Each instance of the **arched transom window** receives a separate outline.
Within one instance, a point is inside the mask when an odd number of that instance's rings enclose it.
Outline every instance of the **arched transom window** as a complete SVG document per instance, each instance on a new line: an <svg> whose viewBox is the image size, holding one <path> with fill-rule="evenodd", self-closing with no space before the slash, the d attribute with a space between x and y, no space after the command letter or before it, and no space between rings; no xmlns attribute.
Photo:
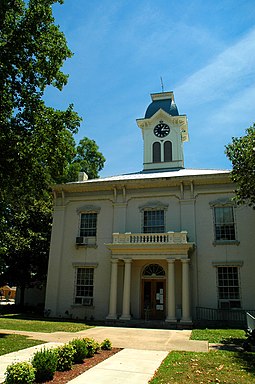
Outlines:
<svg viewBox="0 0 255 384"><path fill-rule="evenodd" d="M146 266L143 272L143 277L163 277L165 276L165 272L162 266L161 266L157 264L151 264L147 266Z"/></svg>

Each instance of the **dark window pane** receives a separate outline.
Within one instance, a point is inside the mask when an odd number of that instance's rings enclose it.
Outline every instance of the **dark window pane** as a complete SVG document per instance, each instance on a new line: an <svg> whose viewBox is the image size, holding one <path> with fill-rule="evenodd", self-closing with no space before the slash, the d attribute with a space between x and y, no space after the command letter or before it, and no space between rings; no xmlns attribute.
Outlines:
<svg viewBox="0 0 255 384"><path fill-rule="evenodd" d="M93 303L93 299L92 301L93 296L94 276L94 269L92 268L79 268L77 269L76 280L76 285L74 303L77 304L81 304L92 305ZM87 302L86 299L88 299L91 298L91 300Z"/></svg>
<svg viewBox="0 0 255 384"><path fill-rule="evenodd" d="M153 145L153 162L161 162L161 152L160 143L158 142L154 142Z"/></svg>
<svg viewBox="0 0 255 384"><path fill-rule="evenodd" d="M236 238L235 231L235 227L233 211L233 207L215 207L214 209L215 231L215 240L235 240Z"/></svg>
<svg viewBox="0 0 255 384"><path fill-rule="evenodd" d="M164 160L165 162L169 162L172 161L172 143L170 141L166 141L164 144Z"/></svg>
<svg viewBox="0 0 255 384"><path fill-rule="evenodd" d="M150 210L152 211L147 210L149 211L144 211L144 233L162 233L165 231L164 218L164 211L162 210Z"/></svg>
<svg viewBox="0 0 255 384"><path fill-rule="evenodd" d="M97 214L95 213L83 213L85 214L81 214L80 231L80 236L96 236L97 220Z"/></svg>
<svg viewBox="0 0 255 384"><path fill-rule="evenodd" d="M241 308L240 295L239 281L238 274L238 267L225 266L227 267L218 267L218 299L220 300L219 304L219 308Z"/></svg>

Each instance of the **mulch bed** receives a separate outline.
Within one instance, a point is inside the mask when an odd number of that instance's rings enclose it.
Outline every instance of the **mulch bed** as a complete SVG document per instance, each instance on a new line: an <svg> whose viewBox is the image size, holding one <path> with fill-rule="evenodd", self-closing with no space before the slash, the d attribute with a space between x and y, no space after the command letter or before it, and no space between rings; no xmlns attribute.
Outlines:
<svg viewBox="0 0 255 384"><path fill-rule="evenodd" d="M49 381L43 384L65 384L86 371L115 354L121 350L120 348L113 348L110 350L101 350L92 357L90 358L86 358L82 364L77 364L73 365L72 369L68 371L60 372L55 372L53 380Z"/></svg>

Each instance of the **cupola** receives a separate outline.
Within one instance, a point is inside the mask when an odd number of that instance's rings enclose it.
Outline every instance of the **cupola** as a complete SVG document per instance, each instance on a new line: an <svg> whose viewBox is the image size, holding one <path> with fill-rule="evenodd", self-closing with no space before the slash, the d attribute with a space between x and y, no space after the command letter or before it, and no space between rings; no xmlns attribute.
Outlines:
<svg viewBox="0 0 255 384"><path fill-rule="evenodd" d="M137 120L137 125L141 128L144 142L144 171L177 169L184 168L183 142L188 141L188 128L186 115L180 115L176 106L173 92L164 92L151 94L152 101L145 112L145 117Z"/></svg>

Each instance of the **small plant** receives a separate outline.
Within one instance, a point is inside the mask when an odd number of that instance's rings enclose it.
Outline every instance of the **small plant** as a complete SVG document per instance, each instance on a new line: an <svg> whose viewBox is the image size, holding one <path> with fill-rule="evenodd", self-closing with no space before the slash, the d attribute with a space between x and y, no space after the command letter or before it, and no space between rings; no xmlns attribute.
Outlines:
<svg viewBox="0 0 255 384"><path fill-rule="evenodd" d="M94 340L94 345L95 353L99 353L97 352L100 351L101 346L99 342L98 344L98 342Z"/></svg>
<svg viewBox="0 0 255 384"><path fill-rule="evenodd" d="M43 350L36 352L32 360L32 364L35 369L35 376L36 382L40 383L52 380L56 371L57 367L58 357L56 351L57 350L52 350L46 349L44 348Z"/></svg>
<svg viewBox="0 0 255 384"><path fill-rule="evenodd" d="M6 375L5 384L33 384L35 380L35 370L32 365L31 363L25 362L19 362L8 366L5 375Z"/></svg>
<svg viewBox="0 0 255 384"><path fill-rule="evenodd" d="M104 350L111 350L112 348L112 344L110 340L109 339L105 339L101 344L101 349Z"/></svg>
<svg viewBox="0 0 255 384"><path fill-rule="evenodd" d="M71 369L72 367L74 354L74 350L73 346L69 344L66 344L62 346L57 348L56 349L58 361L57 364L57 371L66 371Z"/></svg>
<svg viewBox="0 0 255 384"><path fill-rule="evenodd" d="M69 343L74 349L74 354L73 359L75 364L78 364L83 363L84 360L87 355L87 350L86 343L84 339L74 339Z"/></svg>
<svg viewBox="0 0 255 384"><path fill-rule="evenodd" d="M86 344L87 353L86 357L93 357L96 352L100 349L100 344L93 339L91 338L84 338L85 346Z"/></svg>

